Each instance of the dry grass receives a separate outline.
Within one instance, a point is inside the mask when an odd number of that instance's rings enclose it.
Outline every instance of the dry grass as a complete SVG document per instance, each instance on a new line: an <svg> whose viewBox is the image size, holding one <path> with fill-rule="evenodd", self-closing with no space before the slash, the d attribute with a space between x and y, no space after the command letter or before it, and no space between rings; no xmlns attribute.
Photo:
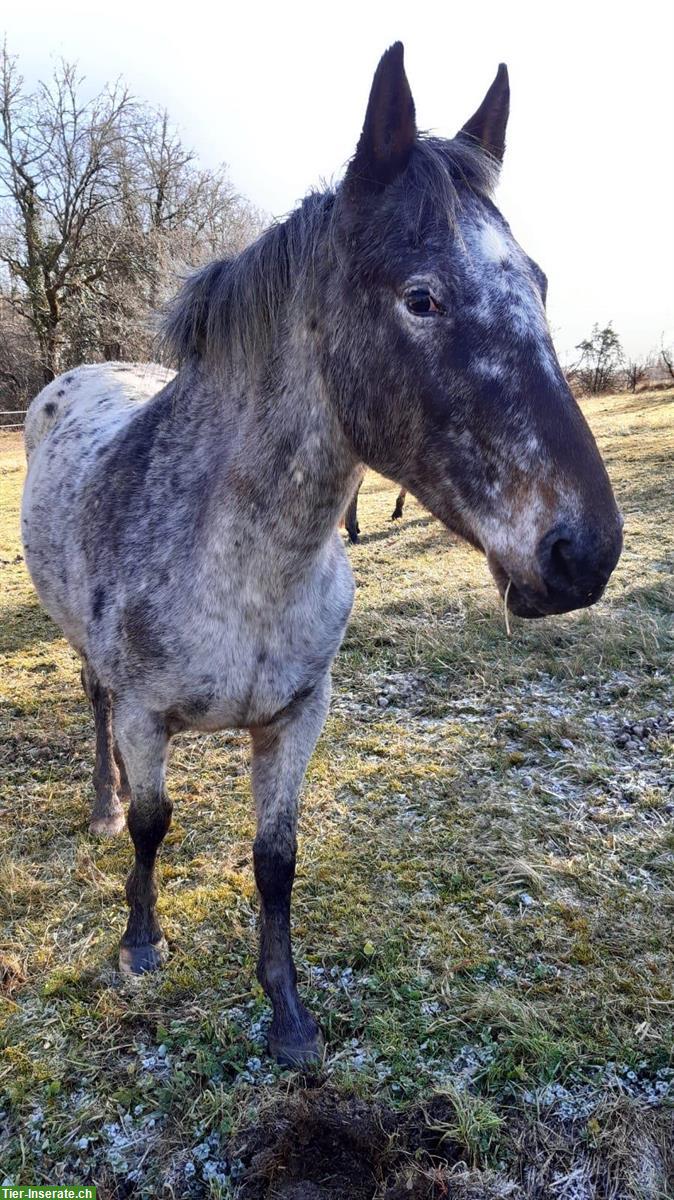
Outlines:
<svg viewBox="0 0 674 1200"><path fill-rule="evenodd" d="M337 1145L336 1097L377 1113L389 1133L370 1147L363 1195L663 1200L672 1168L674 841L672 831L673 391L598 399L586 405L626 518L626 549L606 598L591 611L529 624L513 619L511 639L484 563L409 500L403 522L390 525L395 487L369 474L361 499L362 544L351 552L359 588L354 616L337 667L331 716L311 766L304 794L294 936L301 983L329 1039L325 1069L310 1083L271 1067L262 1050L267 1007L255 981L255 903L251 864L253 825L246 738L235 734L177 739L169 775L176 817L162 856L160 909L173 954L162 976L123 986L114 968L124 918L123 881L131 859L128 840L94 843L87 831L93 732L74 656L38 606L20 557L18 509L24 462L18 437L0 440L2 621L0 983L0 1181L97 1180L103 1196L332 1196L320 1158ZM269 1147L303 1144L303 1158L275 1157L269 1172L252 1161L253 1132L269 1129Z"/></svg>

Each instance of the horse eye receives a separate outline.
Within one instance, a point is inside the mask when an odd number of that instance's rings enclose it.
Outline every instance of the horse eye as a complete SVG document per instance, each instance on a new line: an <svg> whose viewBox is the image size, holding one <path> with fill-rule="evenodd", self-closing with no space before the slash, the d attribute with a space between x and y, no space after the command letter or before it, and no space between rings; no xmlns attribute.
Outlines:
<svg viewBox="0 0 674 1200"><path fill-rule="evenodd" d="M441 314L444 310L440 304L435 300L428 289L419 287L409 290L405 295L405 303L408 310L415 315L424 316L437 314Z"/></svg>

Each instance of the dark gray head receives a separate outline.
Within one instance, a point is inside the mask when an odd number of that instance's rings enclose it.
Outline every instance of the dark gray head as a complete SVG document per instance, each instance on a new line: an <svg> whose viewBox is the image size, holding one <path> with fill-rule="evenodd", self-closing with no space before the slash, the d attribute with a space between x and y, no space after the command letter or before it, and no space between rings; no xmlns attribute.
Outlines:
<svg viewBox="0 0 674 1200"><path fill-rule="evenodd" d="M268 382L270 365L293 353L311 354L325 395L359 459L411 490L445 524L484 551L501 593L508 587L508 606L523 617L561 612L593 603L600 595L620 555L622 524L597 446L559 368L545 316L545 275L520 247L491 198L504 150L509 101L507 69L502 65L480 108L451 141L418 134L401 44L386 51L375 74L361 137L342 184L335 192L312 197L234 262L214 264L188 284L169 321L169 340L179 354L230 358L243 350L248 365L259 362Z"/></svg>
<svg viewBox="0 0 674 1200"><path fill-rule="evenodd" d="M545 275L520 247L490 197L504 151L509 102L507 69L502 65L480 108L452 141L423 137L416 130L413 100L404 70L402 45L396 44L384 55L375 74L362 135L337 200L341 271L333 276L325 325L325 370L343 414L343 422L364 461L408 487L448 526L484 550L501 592L510 582L509 605L522 615L535 616L584 606L598 599L618 559L621 547L621 523L608 478L593 438L559 368L545 316Z"/></svg>

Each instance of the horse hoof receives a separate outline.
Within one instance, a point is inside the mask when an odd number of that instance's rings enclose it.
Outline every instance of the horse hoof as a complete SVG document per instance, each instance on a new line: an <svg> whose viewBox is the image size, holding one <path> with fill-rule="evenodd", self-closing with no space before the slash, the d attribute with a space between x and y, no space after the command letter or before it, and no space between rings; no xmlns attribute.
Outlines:
<svg viewBox="0 0 674 1200"><path fill-rule="evenodd" d="M316 1034L311 1038L305 1041L297 1042L277 1038L270 1034L268 1046L270 1055L281 1067L300 1068L306 1066L319 1064L323 1061L325 1045L321 1032L317 1029Z"/></svg>
<svg viewBox="0 0 674 1200"><path fill-rule="evenodd" d="M168 947L166 941L163 937L159 942L135 947L121 945L119 955L119 967L122 974L126 976L135 976L154 971L161 967L168 957Z"/></svg>
<svg viewBox="0 0 674 1200"><path fill-rule="evenodd" d="M109 815L92 818L89 825L89 831L91 835L103 837L114 837L123 831L126 821L124 812L120 807L120 811Z"/></svg>

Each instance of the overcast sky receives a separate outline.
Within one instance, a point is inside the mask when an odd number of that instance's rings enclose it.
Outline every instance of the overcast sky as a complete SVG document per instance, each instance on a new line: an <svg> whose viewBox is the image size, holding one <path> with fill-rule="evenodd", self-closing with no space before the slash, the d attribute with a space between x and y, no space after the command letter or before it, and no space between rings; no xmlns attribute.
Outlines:
<svg viewBox="0 0 674 1200"><path fill-rule="evenodd" d="M104 9L90 3L5 0L2 24L28 83L45 76L59 57L77 60L93 90L122 75L140 98L168 108L184 139L208 166L225 160L234 184L260 208L278 217L289 210L311 185L338 178L357 141L374 68L382 51L395 39L402 40L420 126L450 137L479 104L500 60L509 65L512 99L507 153L497 201L519 241L549 274L548 312L560 353L567 360L595 322L612 320L629 354L643 354L674 337L674 89L673 85L674 7L669 0L646 0L620 6L600 0L461 2L353 2L221 3L116 0Z"/></svg>

